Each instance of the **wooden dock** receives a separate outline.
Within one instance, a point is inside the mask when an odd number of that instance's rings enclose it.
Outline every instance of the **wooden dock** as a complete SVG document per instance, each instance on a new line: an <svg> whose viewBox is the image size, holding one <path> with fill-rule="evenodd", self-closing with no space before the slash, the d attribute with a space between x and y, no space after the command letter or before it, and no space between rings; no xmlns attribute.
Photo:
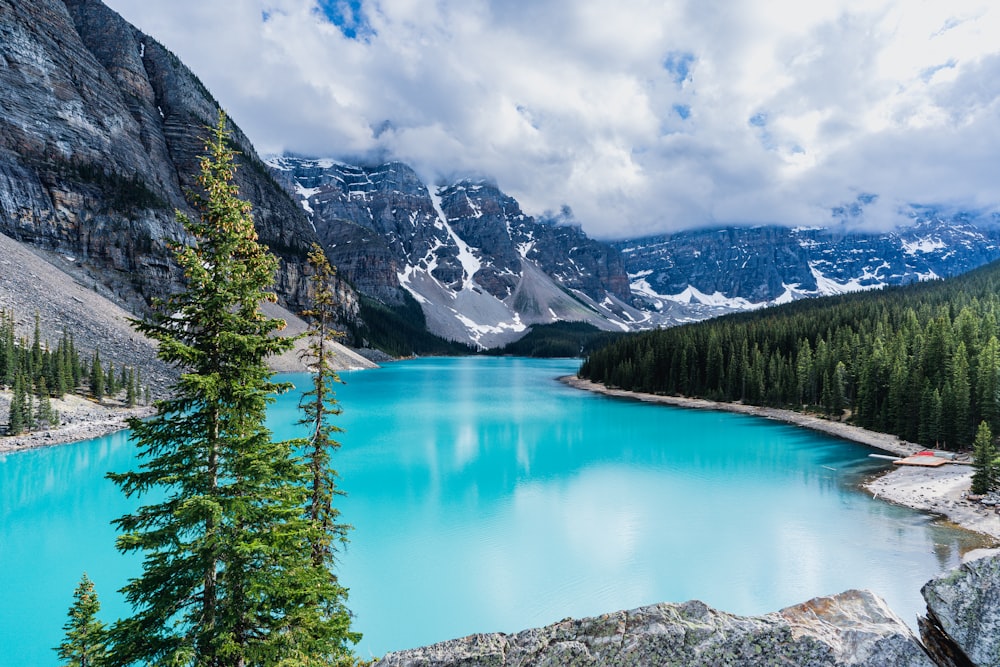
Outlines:
<svg viewBox="0 0 1000 667"><path fill-rule="evenodd" d="M894 465L916 466L923 467L938 467L952 462L951 459L936 456L931 452L921 452L911 456L893 461Z"/></svg>

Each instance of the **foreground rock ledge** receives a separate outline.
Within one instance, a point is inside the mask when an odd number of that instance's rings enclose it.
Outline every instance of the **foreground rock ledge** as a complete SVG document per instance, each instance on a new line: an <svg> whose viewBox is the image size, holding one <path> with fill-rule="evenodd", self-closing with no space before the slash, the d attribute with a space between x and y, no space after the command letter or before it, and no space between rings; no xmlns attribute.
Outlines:
<svg viewBox="0 0 1000 667"><path fill-rule="evenodd" d="M386 655L375 667L465 667L480 666L513 667L571 665L699 666L736 665L793 665L804 667L835 665L882 667L933 667L933 663L908 627L877 596L869 592L853 590L835 596L819 598L763 616L743 617L718 611L696 600L676 605L664 603L580 620L569 619L540 629L525 630L516 634L481 634Z"/></svg>

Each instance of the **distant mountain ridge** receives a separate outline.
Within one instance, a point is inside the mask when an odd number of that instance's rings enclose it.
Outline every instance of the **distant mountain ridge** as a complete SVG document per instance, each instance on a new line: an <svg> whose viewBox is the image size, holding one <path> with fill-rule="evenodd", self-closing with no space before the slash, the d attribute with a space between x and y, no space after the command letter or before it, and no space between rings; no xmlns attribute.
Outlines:
<svg viewBox="0 0 1000 667"><path fill-rule="evenodd" d="M675 322L705 319L709 316L779 304L802 298L840 294L957 275L1000 258L1000 225L995 215L979 215L967 213L944 214L933 208L914 209L912 225L883 232L846 231L838 227L731 227L681 232L614 243L625 259L633 293L650 308Z"/></svg>

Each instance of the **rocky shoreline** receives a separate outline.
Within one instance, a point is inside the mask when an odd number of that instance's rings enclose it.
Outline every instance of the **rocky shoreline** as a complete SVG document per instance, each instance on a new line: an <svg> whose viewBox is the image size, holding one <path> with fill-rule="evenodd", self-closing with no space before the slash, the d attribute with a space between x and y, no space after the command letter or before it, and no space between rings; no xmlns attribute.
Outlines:
<svg viewBox="0 0 1000 667"><path fill-rule="evenodd" d="M899 466L876 478L865 483L864 488L878 498L915 509L941 515L962 528L984 534L1000 542L1000 515L995 510L969 500L966 496L971 483L972 467L968 465L950 464L935 468L915 468ZM828 420L794 411L674 396L668 396L614 389L576 376L565 376L558 379L569 386L610 396L678 407L733 412L772 419L806 428L875 448L904 458L924 449L922 446L902 440L893 435L870 431L850 424Z"/></svg>

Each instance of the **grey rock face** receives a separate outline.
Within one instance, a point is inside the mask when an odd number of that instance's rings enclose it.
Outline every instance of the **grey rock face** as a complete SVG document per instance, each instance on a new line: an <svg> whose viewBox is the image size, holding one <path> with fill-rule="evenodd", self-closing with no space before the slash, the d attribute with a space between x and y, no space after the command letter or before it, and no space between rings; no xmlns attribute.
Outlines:
<svg viewBox="0 0 1000 667"><path fill-rule="evenodd" d="M816 667L828 665L926 667L933 665L908 628L874 595L865 591L850 591L837 596L820 598L761 617L742 617L715 610L698 601L676 604L659 604L582 620L567 620L539 629L527 630L513 635L499 634L475 635L422 648L388 654L375 665L379 667L452 667L480 665L503 667L537 667L553 665L655 665L685 667L728 665L754 666L785 665Z"/></svg>
<svg viewBox="0 0 1000 667"><path fill-rule="evenodd" d="M183 239L183 231L175 219L175 209L190 213L184 192L195 185L206 127L215 125L219 106L197 78L174 55L97 0L0 0L0 232L39 247L74 257L82 271L111 288L119 299L140 310L148 298L169 293L180 280L167 243ZM259 236L282 261L276 291L294 310L306 305L305 252L317 237L304 212L270 175L244 134L230 121L233 144L240 153L237 180L242 197L252 202Z"/></svg>
<svg viewBox="0 0 1000 667"><path fill-rule="evenodd" d="M626 303L631 303L631 294L621 254L608 244L590 239L577 227L537 221L523 213L515 200L490 183L463 181L440 190L441 206L454 230L471 246L480 249L484 256L483 266L476 275L478 281L492 294L502 299L510 295L517 284L510 277L521 257L534 262L562 287L578 290L599 302L609 292Z"/></svg>
<svg viewBox="0 0 1000 667"><path fill-rule="evenodd" d="M1000 665L1000 557L993 556L966 563L958 568L927 583L921 591L928 605L928 616L921 620L921 635L932 654L939 658L939 665L972 665L983 667Z"/></svg>
<svg viewBox="0 0 1000 667"><path fill-rule="evenodd" d="M430 330L439 335L488 347L515 339L531 324L561 320L588 321L610 329L609 319L630 323L642 320L640 313L625 314L632 297L620 253L607 244L588 239L579 228L537 221L522 212L517 202L490 183L463 181L431 192L412 169L396 161L372 167L358 167L327 160L282 157L269 160L273 171L300 197L303 207L313 214L313 221L329 257L359 291L389 304L402 304L407 289L420 301Z"/></svg>
<svg viewBox="0 0 1000 667"><path fill-rule="evenodd" d="M370 168L355 167L338 163L284 158L278 162L281 173L303 194L306 206L311 210L318 234L331 260L362 292L391 304L403 303L402 289L397 276L408 263L421 264L447 285L461 290L463 274L453 239L440 223L428 190L412 170L402 163L389 163Z"/></svg>

